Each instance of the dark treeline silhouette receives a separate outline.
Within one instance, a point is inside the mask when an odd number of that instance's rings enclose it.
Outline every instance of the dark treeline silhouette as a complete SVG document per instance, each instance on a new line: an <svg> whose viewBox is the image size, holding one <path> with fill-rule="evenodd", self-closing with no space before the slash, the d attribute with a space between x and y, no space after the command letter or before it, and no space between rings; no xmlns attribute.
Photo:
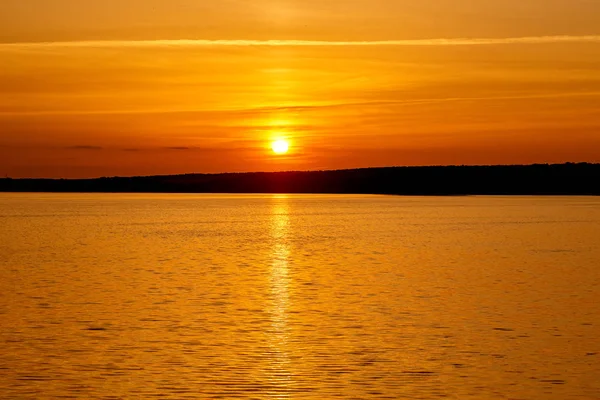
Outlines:
<svg viewBox="0 0 600 400"><path fill-rule="evenodd" d="M9 192L151 192L174 193L319 193L429 195L600 195L600 164L579 163L499 166L388 167L326 171L255 173L195 174L163 176L135 177L119 177L88 179L0 179L0 191Z"/></svg>

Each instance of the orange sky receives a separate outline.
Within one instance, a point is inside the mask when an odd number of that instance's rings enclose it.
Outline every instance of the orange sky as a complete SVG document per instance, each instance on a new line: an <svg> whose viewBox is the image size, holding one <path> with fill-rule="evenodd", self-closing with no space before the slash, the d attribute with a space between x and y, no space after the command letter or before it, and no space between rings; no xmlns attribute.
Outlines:
<svg viewBox="0 0 600 400"><path fill-rule="evenodd" d="M82 177L206 172L325 169L373 166L449 164L494 164L577 161L600 162L600 4L597 0L495 0L475 2L471 0L286 0L222 0L213 2L194 0L103 0L2 0L0 23L0 174L15 177ZM273 156L269 143L276 138L287 138L293 147L287 156Z"/></svg>

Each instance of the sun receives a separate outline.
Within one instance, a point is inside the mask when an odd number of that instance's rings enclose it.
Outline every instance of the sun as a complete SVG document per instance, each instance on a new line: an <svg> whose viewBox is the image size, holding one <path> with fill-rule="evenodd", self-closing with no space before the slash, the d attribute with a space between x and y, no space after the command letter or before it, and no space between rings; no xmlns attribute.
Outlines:
<svg viewBox="0 0 600 400"><path fill-rule="evenodd" d="M274 153L279 154L286 154L289 150L289 142L285 140L281 139L273 142L272 142L271 146Z"/></svg>

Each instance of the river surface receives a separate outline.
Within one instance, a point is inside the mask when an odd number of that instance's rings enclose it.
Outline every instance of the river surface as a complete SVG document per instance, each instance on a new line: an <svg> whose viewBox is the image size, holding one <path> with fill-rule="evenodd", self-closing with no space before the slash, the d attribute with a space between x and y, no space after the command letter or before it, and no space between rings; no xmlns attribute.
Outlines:
<svg viewBox="0 0 600 400"><path fill-rule="evenodd" d="M600 399L600 197L414 197L298 195L128 195L106 194L0 194L0 398L5 399L272 399Z"/></svg>

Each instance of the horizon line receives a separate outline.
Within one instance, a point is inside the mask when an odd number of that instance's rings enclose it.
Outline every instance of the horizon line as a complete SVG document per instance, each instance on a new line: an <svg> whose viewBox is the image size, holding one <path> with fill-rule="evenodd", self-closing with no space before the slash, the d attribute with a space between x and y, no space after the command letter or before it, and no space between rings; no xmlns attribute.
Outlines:
<svg viewBox="0 0 600 400"><path fill-rule="evenodd" d="M163 177L197 175L218 175L261 174L300 173L328 172L349 171L371 169L410 168L454 168L511 167L559 166L578 165L587 165L600 166L600 162L580 161L567 161L560 163L547 163L537 162L522 164L440 164L414 165L402 165L380 166L360 167L321 169L290 170L268 171L244 171L222 172L195 172L147 175L110 175L91 177L70 178L60 177L20 177L0 176L0 180L84 180L119 179Z"/></svg>
<svg viewBox="0 0 600 400"><path fill-rule="evenodd" d="M377 46L470 46L495 45L528 44L590 43L600 43L600 35L584 35L580 36L568 35L557 35L553 36L536 36L493 38L445 38L423 39L376 40L350 41L305 40L285 39L256 40L252 39L180 39L106 40L58 41L37 41L0 43L0 49L37 48L125 48L182 47L260 47L345 47L356 46L360 47Z"/></svg>

